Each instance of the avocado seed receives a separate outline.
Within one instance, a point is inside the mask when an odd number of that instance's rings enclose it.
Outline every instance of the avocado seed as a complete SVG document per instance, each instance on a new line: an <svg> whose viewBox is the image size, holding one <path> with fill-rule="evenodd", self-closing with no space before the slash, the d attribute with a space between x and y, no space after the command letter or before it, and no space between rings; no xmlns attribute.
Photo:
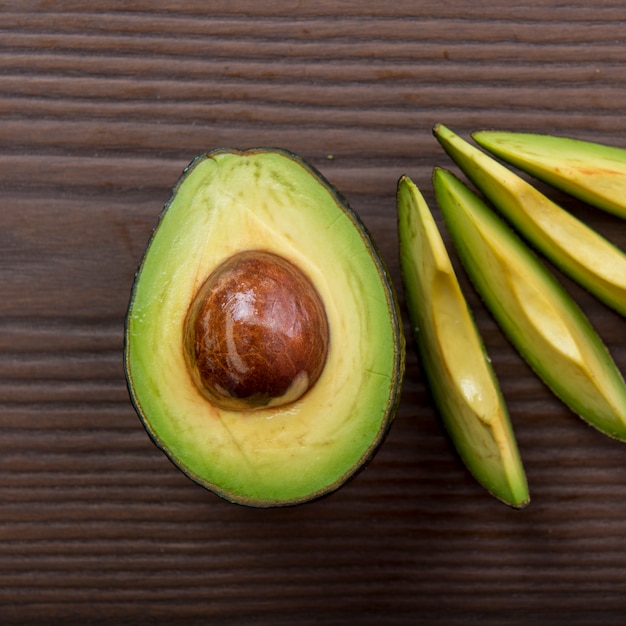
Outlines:
<svg viewBox="0 0 626 626"><path fill-rule="evenodd" d="M189 309L185 323L185 357L194 382L205 397L214 405L229 410L251 410L288 404L303 396L317 381L325 365L329 342L329 330L325 309L320 296L308 277L291 262L275 254L259 250L248 250L234 255L218 266L208 277L197 293Z"/></svg>

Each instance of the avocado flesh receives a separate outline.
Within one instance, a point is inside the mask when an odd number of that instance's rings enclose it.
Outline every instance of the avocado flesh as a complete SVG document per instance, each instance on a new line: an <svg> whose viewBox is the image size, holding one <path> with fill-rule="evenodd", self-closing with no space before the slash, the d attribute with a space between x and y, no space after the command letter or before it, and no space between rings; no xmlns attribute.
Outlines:
<svg viewBox="0 0 626 626"><path fill-rule="evenodd" d="M608 350L580 309L560 284L535 255L480 198L449 172L436 168L433 179L437 200L462 262L487 307L517 350L550 389L577 414L600 431L619 440L626 440L626 385Z"/></svg>
<svg viewBox="0 0 626 626"><path fill-rule="evenodd" d="M409 178L404 175L398 183L398 223L400 243L400 257L407 303L416 344L432 396L443 423L462 461L480 484L495 497L513 507L524 507L529 501L528 485L506 406L481 338L462 292L436 223L421 192Z"/></svg>
<svg viewBox="0 0 626 626"><path fill-rule="evenodd" d="M476 142L502 159L537 178L544 181L597 208L604 210L622 218L626 218L626 149L571 138L530 133L519 133L503 131L481 131L472 134Z"/></svg>
<svg viewBox="0 0 626 626"><path fill-rule="evenodd" d="M485 196L515 228L545 256L564 272L609 306L626 316L626 254L598 233L553 202L530 184L482 151L469 143L441 124L434 127L434 134L447 153Z"/></svg>
<svg viewBox="0 0 626 626"><path fill-rule="evenodd" d="M296 156L281 150L260 149L247 151L219 150L197 158L184 172L160 218L135 278L126 322L125 365L132 400L149 434L170 459L192 479L230 501L256 506L276 506L304 502L336 489L361 467L382 440L396 411L404 366L404 343L394 290L386 270L363 224L322 176ZM182 339L185 317L193 297L211 271L225 259L243 250L262 248L295 263L311 280L324 302L331 339L325 367L315 385L299 400L285 406L249 411L227 411L211 405L195 386L186 366Z"/></svg>

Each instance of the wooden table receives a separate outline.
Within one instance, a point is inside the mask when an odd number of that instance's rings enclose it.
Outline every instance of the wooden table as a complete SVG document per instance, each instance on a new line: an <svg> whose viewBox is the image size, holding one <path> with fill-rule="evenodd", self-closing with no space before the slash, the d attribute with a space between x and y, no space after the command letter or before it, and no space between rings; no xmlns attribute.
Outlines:
<svg viewBox="0 0 626 626"><path fill-rule="evenodd" d="M451 450L433 411L409 336L407 372L399 414L386 442L368 468L344 488L324 500L292 508L257 510L227 503L186 479L151 443L129 402L122 363L123 322L134 272L159 213L182 169L195 155L219 147L282 146L305 157L335 183L369 227L389 265L402 299L397 252L395 185L401 174L409 174L435 208L429 176L434 165L453 166L430 133L433 123L442 122L463 135L487 127L563 134L626 146L626 7L618 0L561 3L533 0L520 3L399 0L392 2L212 0L106 2L102 0L0 1L0 348L0 622L4 624L257 624L261 625L366 624L621 624L626 606L626 447L591 430L552 396L512 350L461 275L507 399L529 479L532 502L525 511L512 510L490 497L474 482ZM626 373L625 320L564 279L609 346L618 365ZM626 248L626 222L555 194L561 201L620 246Z"/></svg>

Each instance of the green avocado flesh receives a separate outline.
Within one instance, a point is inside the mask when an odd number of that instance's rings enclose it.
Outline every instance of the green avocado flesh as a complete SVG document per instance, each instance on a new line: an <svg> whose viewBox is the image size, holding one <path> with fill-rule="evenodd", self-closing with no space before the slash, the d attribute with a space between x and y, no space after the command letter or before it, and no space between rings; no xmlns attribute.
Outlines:
<svg viewBox="0 0 626 626"><path fill-rule="evenodd" d="M473 140L497 156L522 170L596 207L626 219L626 149L571 138L529 133L518 133L502 131L481 131L473 134Z"/></svg>
<svg viewBox="0 0 626 626"><path fill-rule="evenodd" d="M598 430L617 439L626 440L626 385L609 352L583 313L560 284L539 260L481 199L449 172L436 168L433 179L436 197L460 258L482 299L514 346L546 384L575 412Z"/></svg>
<svg viewBox="0 0 626 626"><path fill-rule="evenodd" d="M523 507L529 502L528 486L507 410L496 378L451 263L435 221L420 191L408 177L403 176L398 185L398 223L400 242L400 257L407 303L416 344L433 399L446 429L463 462L476 479L495 497L512 506Z"/></svg>
<svg viewBox="0 0 626 626"><path fill-rule="evenodd" d="M151 438L187 476L229 501L252 506L296 505L337 489L370 458L388 430L398 404L404 366L404 340L395 294L386 269L363 223L321 175L294 154L273 148L240 151L222 149L196 158L184 172L160 218L136 276L126 321L125 364L131 399ZM188 310L206 279L225 261L248 251L260 251L282 258L308 278L322 303L328 326L327 352L318 380L299 397L287 395L288 402L241 408L219 408L201 391L190 371L185 327ZM290 362L292 356L279 353L267 367L268 371ZM250 346L250 352L266 350L266 346ZM248 354L241 354L240 364L247 365Z"/></svg>
<svg viewBox="0 0 626 626"><path fill-rule="evenodd" d="M442 125L436 125L433 132L447 153L484 195L517 230L521 234L560 269L598 298L621 314L626 316L626 254L598 233L553 202L527 182L482 151L472 145Z"/></svg>

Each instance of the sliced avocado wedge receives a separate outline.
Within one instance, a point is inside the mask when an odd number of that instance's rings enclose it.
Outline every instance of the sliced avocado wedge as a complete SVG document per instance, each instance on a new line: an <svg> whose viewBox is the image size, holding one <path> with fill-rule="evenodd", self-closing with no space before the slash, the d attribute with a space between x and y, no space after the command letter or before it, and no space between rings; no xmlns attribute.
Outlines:
<svg viewBox="0 0 626 626"><path fill-rule="evenodd" d="M283 150L262 148L245 151L222 149L195 158L177 183L152 235L133 284L125 331L125 369L132 401L149 435L175 465L193 480L231 502L258 507L295 505L325 495L341 486L369 461L388 431L398 406L404 365L404 336L395 292L386 267L363 223L322 175L296 155Z"/></svg>
<svg viewBox="0 0 626 626"><path fill-rule="evenodd" d="M435 136L449 155L483 194L518 231L538 250L564 272L609 306L626 316L626 254L594 230L556 204L526 181L481 150L472 145L443 125L439 124L432 129Z"/></svg>
<svg viewBox="0 0 626 626"><path fill-rule="evenodd" d="M596 207L626 219L626 149L565 137L520 132L494 131L478 131L472 135L476 142L497 156L524 171Z"/></svg>
<svg viewBox="0 0 626 626"><path fill-rule="evenodd" d="M561 285L538 258L500 218L474 193L451 173L437 168L432 176L436 197L460 258L481 297L502 329L522 356L553 392L565 402L572 410L597 429L613 438L626 441L626 385L608 350L587 318Z"/></svg>
<svg viewBox="0 0 626 626"><path fill-rule="evenodd" d="M408 310L416 344L425 375L440 417L460 457L477 481L494 496L509 505L520 508L529 502L528 485L509 417L498 382L459 284L436 223L421 192L406 175L399 180L397 193L400 258Z"/></svg>

